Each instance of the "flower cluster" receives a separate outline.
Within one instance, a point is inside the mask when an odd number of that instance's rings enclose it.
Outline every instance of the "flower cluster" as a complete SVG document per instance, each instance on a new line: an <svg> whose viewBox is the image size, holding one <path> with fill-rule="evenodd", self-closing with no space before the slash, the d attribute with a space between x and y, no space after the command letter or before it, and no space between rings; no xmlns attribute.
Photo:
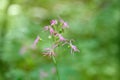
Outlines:
<svg viewBox="0 0 120 80"><path fill-rule="evenodd" d="M72 44L72 40L69 40L64 37L63 37L62 33L63 34L66 28L67 30L69 27L69 25L67 24L68 23L61 19L59 20L52 20L50 21L50 25L44 27L44 30L49 32L51 37L51 39L52 37L54 41L52 42L54 42L52 46L50 48L46 48L44 54L47 55L51 56L52 54L54 57L55 53L55 48L59 47L58 46L58 45L61 46L67 45L70 46L71 50L71 53L78 52L79 52L79 50L76 46ZM41 38L39 37L38 36L34 42L34 48L35 46L39 40Z"/></svg>

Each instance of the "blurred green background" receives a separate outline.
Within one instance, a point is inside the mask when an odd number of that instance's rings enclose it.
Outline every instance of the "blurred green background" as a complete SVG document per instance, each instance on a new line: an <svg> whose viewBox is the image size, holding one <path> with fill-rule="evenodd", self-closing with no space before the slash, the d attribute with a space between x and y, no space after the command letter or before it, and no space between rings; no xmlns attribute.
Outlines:
<svg viewBox="0 0 120 80"><path fill-rule="evenodd" d="M119 6L120 0L0 0L0 80L56 80L56 74L54 65L49 57L44 57L46 56L41 55L41 51L46 47L49 46L50 42L46 33L42 30L44 26L48 25L52 19L57 19L60 17L69 23L70 29L66 30L64 36L69 39L73 39L75 40L74 44L80 49L81 53L75 53L75 56L71 55L69 49L65 47L62 47L57 50L57 55L56 57L58 64L61 80L118 80L119 75L118 68L120 41L119 43L120 28L117 26L120 26L120 13ZM39 42L35 50L31 49L31 45L32 45L37 35L38 35L46 39L41 42Z"/></svg>

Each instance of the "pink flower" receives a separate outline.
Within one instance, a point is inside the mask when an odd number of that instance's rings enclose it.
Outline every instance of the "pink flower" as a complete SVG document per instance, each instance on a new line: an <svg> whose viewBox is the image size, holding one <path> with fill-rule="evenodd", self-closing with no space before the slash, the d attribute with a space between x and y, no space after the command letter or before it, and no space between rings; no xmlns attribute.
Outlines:
<svg viewBox="0 0 120 80"><path fill-rule="evenodd" d="M49 30L49 26L45 26L44 29L44 30L48 31L46 30Z"/></svg>
<svg viewBox="0 0 120 80"><path fill-rule="evenodd" d="M75 51L79 51L75 45L71 45L71 49L72 47L73 51L77 52Z"/></svg>
<svg viewBox="0 0 120 80"><path fill-rule="evenodd" d="M60 34L58 34L59 40L61 41L65 41L66 39Z"/></svg>
<svg viewBox="0 0 120 80"><path fill-rule="evenodd" d="M50 24L51 22L51 25L53 25L57 24L57 20L51 20Z"/></svg>
<svg viewBox="0 0 120 80"><path fill-rule="evenodd" d="M54 30L51 26L49 30L51 35L54 34Z"/></svg>
<svg viewBox="0 0 120 80"><path fill-rule="evenodd" d="M55 31L54 30L51 26L46 26L45 25L44 30L47 30L45 31L49 30L51 35L53 35Z"/></svg>
<svg viewBox="0 0 120 80"><path fill-rule="evenodd" d="M51 48L45 48L45 53L42 53L46 56L52 56L53 55L54 57L55 53L54 50Z"/></svg>
<svg viewBox="0 0 120 80"><path fill-rule="evenodd" d="M55 48L59 45L55 44L54 44L49 48L45 48L44 51L45 49L45 53L42 54L52 57L50 56L55 56L55 51L54 53Z"/></svg>
<svg viewBox="0 0 120 80"><path fill-rule="evenodd" d="M63 28L69 28L68 24L66 23L68 22L64 22L63 24Z"/></svg>
<svg viewBox="0 0 120 80"><path fill-rule="evenodd" d="M74 45L71 43L71 40L70 42L71 52L72 54L74 50L74 52L80 52L78 48Z"/></svg>
<svg viewBox="0 0 120 80"><path fill-rule="evenodd" d="M37 44L40 39L40 37L38 35L34 42L32 46L33 49L35 49Z"/></svg>
<svg viewBox="0 0 120 80"><path fill-rule="evenodd" d="M69 27L67 23L68 22L63 21L65 20L60 19L60 23L61 22L63 26L61 27L65 28L69 28Z"/></svg>

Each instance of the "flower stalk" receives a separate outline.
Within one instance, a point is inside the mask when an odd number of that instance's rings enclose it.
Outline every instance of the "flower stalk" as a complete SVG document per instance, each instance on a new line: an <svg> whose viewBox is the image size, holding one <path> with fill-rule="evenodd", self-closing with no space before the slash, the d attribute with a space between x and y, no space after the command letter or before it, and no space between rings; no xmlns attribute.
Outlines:
<svg viewBox="0 0 120 80"><path fill-rule="evenodd" d="M60 77L58 68L57 63L55 58L56 57L52 55L52 60L56 68L57 78L57 80L60 80Z"/></svg>

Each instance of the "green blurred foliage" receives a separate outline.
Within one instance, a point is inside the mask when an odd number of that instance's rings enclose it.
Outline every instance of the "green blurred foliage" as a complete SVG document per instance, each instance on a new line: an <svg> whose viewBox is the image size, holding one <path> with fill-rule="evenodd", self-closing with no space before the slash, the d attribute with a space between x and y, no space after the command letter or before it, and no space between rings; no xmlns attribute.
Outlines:
<svg viewBox="0 0 120 80"><path fill-rule="evenodd" d="M0 80L56 80L56 76L55 69L54 65L49 57L43 56L41 53L44 48L49 46L52 40L48 39L48 34L41 29L48 24L51 19L57 19L60 17L69 23L70 29L65 32L64 36L69 39L73 39L75 40L74 44L76 44L80 50L80 53L76 53L74 56L70 54L69 49L67 49L67 46L61 47L57 50L57 56L56 56L58 63L61 80L118 80L119 75L118 68L118 58L117 56L119 52L119 46L117 42L118 38L119 31L118 29L118 25L120 18L119 4L120 0L0 0L0 34L1 32L0 41ZM31 45L32 45L37 35L41 36L43 39L43 41L38 43L36 50L31 49Z"/></svg>

